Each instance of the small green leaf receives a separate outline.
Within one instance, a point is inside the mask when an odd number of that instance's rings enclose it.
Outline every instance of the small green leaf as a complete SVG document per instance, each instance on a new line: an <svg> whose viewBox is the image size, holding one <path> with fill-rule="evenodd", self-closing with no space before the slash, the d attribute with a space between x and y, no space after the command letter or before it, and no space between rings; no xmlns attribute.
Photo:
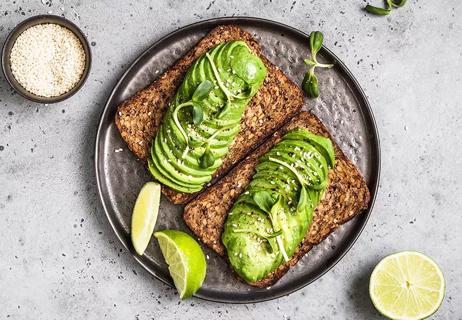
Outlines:
<svg viewBox="0 0 462 320"><path fill-rule="evenodd" d="M276 201L275 200L272 195L269 191L258 191L253 195L253 199L257 205L260 209L267 213L270 213L273 206Z"/></svg>
<svg viewBox="0 0 462 320"><path fill-rule="evenodd" d="M312 56L313 60L316 61L316 55L321 48L323 43L323 34L319 31L314 31L313 33L312 31L309 38L310 42L310 49Z"/></svg>
<svg viewBox="0 0 462 320"><path fill-rule="evenodd" d="M192 109L192 118L193 122L195 125L200 124L203 120L203 111L201 106L197 104L193 104Z"/></svg>
<svg viewBox="0 0 462 320"><path fill-rule="evenodd" d="M384 16L384 15L388 15L391 11L391 9L387 9L373 6L368 4L364 9L366 11L372 14Z"/></svg>
<svg viewBox="0 0 462 320"><path fill-rule="evenodd" d="M201 82L196 88L192 96L191 100L196 102L204 100L209 94L212 90L214 86L212 82L208 80L204 80L206 81Z"/></svg>
<svg viewBox="0 0 462 320"><path fill-rule="evenodd" d="M207 143L204 154L201 156L199 166L204 169L211 167L215 163L215 159L210 149L210 147Z"/></svg>
<svg viewBox="0 0 462 320"><path fill-rule="evenodd" d="M312 65L313 66L317 64L316 62L311 59L304 59L304 63L308 65Z"/></svg>
<svg viewBox="0 0 462 320"><path fill-rule="evenodd" d="M387 0L388 5L397 8L401 7L405 5L407 0Z"/></svg>
<svg viewBox="0 0 462 320"><path fill-rule="evenodd" d="M312 98L316 98L319 96L318 81L317 77L314 73L314 68L311 68L305 75L305 76L302 83L302 87L305 92L308 96Z"/></svg>

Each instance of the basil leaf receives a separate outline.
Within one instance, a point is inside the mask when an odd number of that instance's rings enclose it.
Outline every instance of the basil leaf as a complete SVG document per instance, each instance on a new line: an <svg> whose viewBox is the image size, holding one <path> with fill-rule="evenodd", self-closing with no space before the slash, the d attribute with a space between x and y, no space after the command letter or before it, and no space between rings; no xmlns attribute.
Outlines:
<svg viewBox="0 0 462 320"><path fill-rule="evenodd" d="M193 122L195 125L200 124L203 120L203 111L201 106L197 104L193 104L192 109L192 118Z"/></svg>
<svg viewBox="0 0 462 320"><path fill-rule="evenodd" d="M313 31L315 32L311 32L309 39L310 43L310 49L313 60L316 61L316 55L321 48L323 43L323 34L319 31Z"/></svg>
<svg viewBox="0 0 462 320"><path fill-rule="evenodd" d="M199 163L200 167L204 169L211 167L215 162L215 159L212 152L211 153L210 147L211 146L207 145L204 153L201 157Z"/></svg>
<svg viewBox="0 0 462 320"><path fill-rule="evenodd" d="M388 9L377 7L367 4L364 10L372 14L384 16L389 14L391 11L391 9Z"/></svg>
<svg viewBox="0 0 462 320"><path fill-rule="evenodd" d="M275 202L275 200L272 195L269 191L258 191L253 195L253 199L257 205L260 209L267 213L270 213L273 206Z"/></svg>
<svg viewBox="0 0 462 320"><path fill-rule="evenodd" d="M204 100L207 97L214 87L212 82L208 80L204 80L206 81L201 82L196 88L192 96L191 100L196 102Z"/></svg>
<svg viewBox="0 0 462 320"><path fill-rule="evenodd" d="M312 67L305 75L305 76L302 83L302 87L305 92L308 96L312 98L316 98L319 96L318 81L317 77L314 73L314 69Z"/></svg>

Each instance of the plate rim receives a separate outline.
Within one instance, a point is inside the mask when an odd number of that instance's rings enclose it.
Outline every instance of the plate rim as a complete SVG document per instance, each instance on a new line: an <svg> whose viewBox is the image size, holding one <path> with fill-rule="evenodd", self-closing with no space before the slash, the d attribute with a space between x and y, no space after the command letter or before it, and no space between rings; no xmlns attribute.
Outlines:
<svg viewBox="0 0 462 320"><path fill-rule="evenodd" d="M106 205L103 194L101 177L102 173L99 169L100 155L99 142L101 138L105 118L110 108L110 103L120 86L135 66L153 50L164 42L187 30L203 27L214 27L225 24L263 23L285 29L301 37L308 37L309 35L299 29L277 21L258 17L242 16L234 16L230 17L218 17L203 20L186 25L168 33L155 41L133 60L118 79L107 98L99 117L94 150L94 162L99 201L112 228L118 239L136 261L150 274L163 283L173 287L173 283L148 265L131 250L126 238L120 231ZM336 257L326 263L324 269L307 281L303 281L292 286L288 289L264 297L253 299L224 299L201 295L200 291L193 296L206 301L221 303L241 304L265 302L286 296L303 288L316 281L332 269L349 252L364 230L372 213L379 188L381 169L381 151L378 127L370 104L364 91L352 73L338 56L329 49L323 45L322 50L335 59L336 65L351 81L354 85L354 89L357 90L367 113L372 130L368 133L373 135L373 145L375 149L375 164L376 172L372 176L370 192L371 196L369 207L362 213L363 217L361 224L353 236Z"/></svg>

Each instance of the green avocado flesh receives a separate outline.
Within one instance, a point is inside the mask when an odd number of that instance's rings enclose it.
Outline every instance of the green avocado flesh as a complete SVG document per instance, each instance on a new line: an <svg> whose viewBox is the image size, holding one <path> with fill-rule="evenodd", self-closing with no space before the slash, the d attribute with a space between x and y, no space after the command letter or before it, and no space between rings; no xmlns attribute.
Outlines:
<svg viewBox="0 0 462 320"><path fill-rule="evenodd" d="M222 164L222 159L228 152L229 147L240 129L240 121L247 104L256 93L264 81L267 71L263 63L248 47L243 41L231 41L216 46L196 60L187 72L183 81L169 106L151 146L151 154L148 160L148 167L155 179L175 190L180 192L191 193L199 191L211 180L213 174Z"/></svg>
<svg viewBox="0 0 462 320"><path fill-rule="evenodd" d="M227 250L228 257L233 268L242 278L249 282L255 282L264 278L293 256L297 247L303 240L312 221L313 213L328 185L328 170L334 166L335 161L334 150L330 139L312 134L304 129L297 128L284 135L283 139L261 158L250 183L234 204L228 215L222 235L222 241Z"/></svg>

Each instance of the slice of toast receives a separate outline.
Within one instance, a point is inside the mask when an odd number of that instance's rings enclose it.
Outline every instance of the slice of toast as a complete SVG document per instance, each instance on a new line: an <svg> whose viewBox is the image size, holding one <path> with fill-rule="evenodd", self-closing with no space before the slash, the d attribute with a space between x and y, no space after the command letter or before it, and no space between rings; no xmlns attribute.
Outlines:
<svg viewBox="0 0 462 320"><path fill-rule="evenodd" d="M226 251L221 241L221 236L227 215L236 199L245 189L251 180L259 158L271 149L281 138L285 133L294 128L298 127L307 129L313 133L332 138L326 128L315 116L308 112L302 112L291 120L234 168L222 179L195 199L186 205L183 216L185 222L198 238L204 243L222 256L226 256ZM355 166L332 140L334 144L336 161L334 169L329 172L329 185L323 199L315 211L312 224L303 242L299 246L292 258L262 280L249 284L259 287L266 287L275 283L315 245L319 243L331 233L340 225L353 218L369 205L370 195L365 181Z"/></svg>
<svg viewBox="0 0 462 320"><path fill-rule="evenodd" d="M261 47L249 33L234 25L218 26L207 35L190 51L173 66L165 72L150 85L122 103L118 108L115 118L116 125L131 151L140 159L146 160L149 154L149 147L170 101L174 95L190 65L200 56L217 44L233 40L244 40L248 45L263 61L268 71L267 76L262 86L247 107L241 122L241 131L236 137L227 155L223 160L223 165L215 172L211 183L216 181L263 140L289 119L299 112L303 104L303 93L282 71L263 56ZM193 198L195 194L180 193L163 186L162 191L173 203L183 203Z"/></svg>

